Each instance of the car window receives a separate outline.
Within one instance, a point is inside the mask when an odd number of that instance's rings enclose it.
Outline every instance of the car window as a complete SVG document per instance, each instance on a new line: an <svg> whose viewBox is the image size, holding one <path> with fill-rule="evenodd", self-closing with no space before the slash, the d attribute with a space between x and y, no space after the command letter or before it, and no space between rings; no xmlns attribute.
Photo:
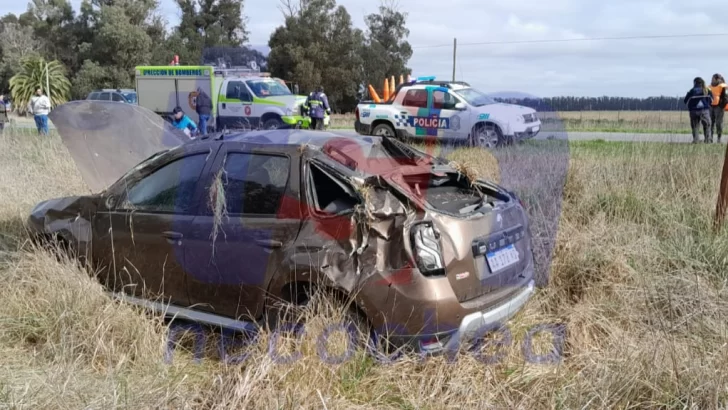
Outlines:
<svg viewBox="0 0 728 410"><path fill-rule="evenodd" d="M281 156L241 153L230 153L225 160L224 171L220 177L224 188L226 205L228 214L245 214L274 215L278 213L280 204L286 187L289 175L289 158Z"/></svg>
<svg viewBox="0 0 728 410"><path fill-rule="evenodd" d="M433 91L433 109L442 109L451 110L455 109L455 104L457 103L457 99L451 94L443 91Z"/></svg>
<svg viewBox="0 0 728 410"><path fill-rule="evenodd" d="M112 94L112 101L121 102L125 102L125 100L120 94L116 93Z"/></svg>
<svg viewBox="0 0 728 410"><path fill-rule="evenodd" d="M121 208L143 211L158 212L193 213L192 204L196 188L207 158L208 153L202 153L189 156L172 161L143 178L127 190L126 200L122 202Z"/></svg>
<svg viewBox="0 0 728 410"><path fill-rule="evenodd" d="M408 90L403 99L402 105L408 107L427 108L427 90L421 89L412 89Z"/></svg>
<svg viewBox="0 0 728 410"><path fill-rule="evenodd" d="M98 100L99 98L99 93L97 92L93 92L95 93L91 93L88 98L90 100Z"/></svg>
<svg viewBox="0 0 728 410"><path fill-rule="evenodd" d="M247 89L242 81L229 81L226 91L226 98L235 100L246 101L251 101L252 99Z"/></svg>
<svg viewBox="0 0 728 410"><path fill-rule="evenodd" d="M104 100L107 101L111 99L110 93L106 92L104 92L100 94L100 100Z"/></svg>

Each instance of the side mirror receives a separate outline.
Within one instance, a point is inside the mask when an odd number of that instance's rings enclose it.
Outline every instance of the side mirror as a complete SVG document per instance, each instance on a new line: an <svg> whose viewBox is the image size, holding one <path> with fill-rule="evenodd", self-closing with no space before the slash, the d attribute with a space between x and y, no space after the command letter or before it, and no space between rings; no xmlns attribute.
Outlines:
<svg viewBox="0 0 728 410"><path fill-rule="evenodd" d="M457 103L456 103L454 107L456 111L457 110L463 111L467 109L466 105L464 103L460 102Z"/></svg>

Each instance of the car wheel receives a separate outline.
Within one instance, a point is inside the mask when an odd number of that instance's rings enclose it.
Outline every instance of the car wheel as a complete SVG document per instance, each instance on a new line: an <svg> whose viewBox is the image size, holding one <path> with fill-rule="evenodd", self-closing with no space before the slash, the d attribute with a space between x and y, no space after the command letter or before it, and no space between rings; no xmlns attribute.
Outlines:
<svg viewBox="0 0 728 410"><path fill-rule="evenodd" d="M268 130L274 130L280 128L283 123L280 119L276 118L272 118L265 121L263 125L263 129Z"/></svg>
<svg viewBox="0 0 728 410"><path fill-rule="evenodd" d="M394 131L393 127L388 124L384 123L381 123L374 127L372 131L372 135L376 136L387 137L392 137L392 138L396 137L395 131Z"/></svg>
<svg viewBox="0 0 728 410"><path fill-rule="evenodd" d="M471 146L489 149L493 149L507 144L501 131L497 125L493 124L484 124L476 126L476 127L471 138Z"/></svg>

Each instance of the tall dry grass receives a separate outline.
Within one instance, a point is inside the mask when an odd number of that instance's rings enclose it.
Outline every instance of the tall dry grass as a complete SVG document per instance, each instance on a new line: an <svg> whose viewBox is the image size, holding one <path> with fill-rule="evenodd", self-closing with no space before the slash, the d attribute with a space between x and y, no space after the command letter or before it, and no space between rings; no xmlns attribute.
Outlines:
<svg viewBox="0 0 728 410"><path fill-rule="evenodd" d="M509 325L514 341L499 364L487 364L466 353L450 364L445 357L423 360L411 357L386 366L359 352L343 364L326 364L316 352L316 338L338 312L309 315L300 359L290 364L276 364L268 352L269 333L247 350L249 357L240 364L225 364L214 350L219 336L211 335L202 362L194 363L190 337L185 337L170 363L164 361L166 323L108 298L94 279L71 263L13 240L5 242L0 273L0 406L11 408L177 408L184 409L232 408L425 409L462 408L630 408L707 409L727 406L728 351L726 345L728 239L725 234L711 235L710 224L722 155L719 147L682 145L582 143L570 145L569 171L549 287L541 291ZM23 237L15 228L36 201L85 189L56 138L0 136L0 218L15 240ZM525 360L520 345L527 330L538 323L564 323L566 330L563 362L556 364L532 364ZM493 164L476 151L459 151L452 156L480 167L481 172L494 172ZM538 337L536 353L548 353L548 337ZM332 356L342 351L344 340L333 340L329 346Z"/></svg>

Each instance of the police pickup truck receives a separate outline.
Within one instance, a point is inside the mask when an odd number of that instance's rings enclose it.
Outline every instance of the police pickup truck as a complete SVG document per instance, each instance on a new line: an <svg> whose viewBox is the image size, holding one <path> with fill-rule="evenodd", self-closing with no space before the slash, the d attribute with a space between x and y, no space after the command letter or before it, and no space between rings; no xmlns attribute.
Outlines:
<svg viewBox="0 0 728 410"><path fill-rule="evenodd" d="M206 93L213 102L211 122L207 122L212 129L275 129L283 126L294 127L306 127L309 119L302 114L301 105L306 101L306 96L293 94L284 81L259 72L245 72L233 69L222 69L212 66L138 66L136 70L136 88L139 105L167 118L176 106L180 106L193 121L199 124L199 119L195 111L198 89ZM328 116L323 123L327 126Z"/></svg>
<svg viewBox="0 0 728 410"><path fill-rule="evenodd" d="M432 137L442 140L454 140L468 143L472 146L491 148L534 137L540 131L541 123L535 110L522 106L497 102L464 82L435 81L435 77L421 77L397 86L390 101L379 103L366 101L359 104L356 109L355 128L358 134L420 139Z"/></svg>

